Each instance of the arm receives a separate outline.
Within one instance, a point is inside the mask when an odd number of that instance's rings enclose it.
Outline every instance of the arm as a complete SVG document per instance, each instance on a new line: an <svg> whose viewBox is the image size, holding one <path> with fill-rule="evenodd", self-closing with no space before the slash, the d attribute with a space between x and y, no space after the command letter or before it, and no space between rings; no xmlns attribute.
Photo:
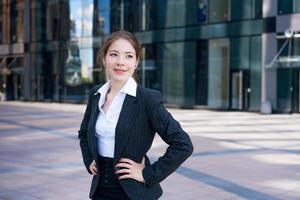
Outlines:
<svg viewBox="0 0 300 200"><path fill-rule="evenodd" d="M92 173L89 168L89 167L93 161L93 157L91 153L88 145L87 136L88 123L89 123L91 112L91 98L93 94L94 96L94 88L92 88L90 93L88 102L80 128L78 132L78 138L80 142L81 151L83 159L83 161L86 167L87 170L91 175Z"/></svg>
<svg viewBox="0 0 300 200"><path fill-rule="evenodd" d="M146 185L150 186L157 183L161 182L165 178L177 169L193 152L193 146L191 141L187 133L182 129L180 125L171 115L165 108L163 104L162 98L160 92L156 92L155 95L151 95L149 99L149 103L147 107L149 115L152 125L157 132L160 136L169 146L163 156L159 158L156 162L151 165L146 165L143 171L143 175Z"/></svg>

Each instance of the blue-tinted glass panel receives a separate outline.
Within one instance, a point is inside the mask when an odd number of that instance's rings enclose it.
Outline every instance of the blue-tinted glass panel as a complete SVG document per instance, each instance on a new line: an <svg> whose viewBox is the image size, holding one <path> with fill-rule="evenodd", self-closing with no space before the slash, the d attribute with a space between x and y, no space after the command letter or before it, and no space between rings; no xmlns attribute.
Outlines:
<svg viewBox="0 0 300 200"><path fill-rule="evenodd" d="M142 29L141 25L142 23L141 18L142 20L142 1L136 1L128 0L124 0L124 29L131 32L141 31Z"/></svg>
<svg viewBox="0 0 300 200"><path fill-rule="evenodd" d="M16 3L16 2L10 4L10 40L12 43L21 42L23 41L24 19L24 2L20 2Z"/></svg>
<svg viewBox="0 0 300 200"><path fill-rule="evenodd" d="M197 11L197 22L200 23L206 23L208 20L208 0L198 0Z"/></svg>
<svg viewBox="0 0 300 200"><path fill-rule="evenodd" d="M97 20L97 27L93 27L97 29L97 33L98 33L99 33L101 37L101 35L106 35L110 33L110 26L111 20L110 22L111 14L110 9L111 5L110 0L98 0L98 2L97 3L99 16Z"/></svg>
<svg viewBox="0 0 300 200"><path fill-rule="evenodd" d="M293 0L278 0L278 14L288 14L293 12Z"/></svg>
<svg viewBox="0 0 300 200"><path fill-rule="evenodd" d="M71 30L71 36L72 38L77 37L88 36L92 36L93 24L93 15L94 7L93 0L70 0L70 10Z"/></svg>
<svg viewBox="0 0 300 200"><path fill-rule="evenodd" d="M252 110L256 110L256 111L260 110L261 100L261 68L262 68L261 64L262 56L261 58L262 53L261 51L262 47L261 36L256 36L258 37L254 37L250 38L251 50L250 63L250 105L249 109Z"/></svg>
<svg viewBox="0 0 300 200"><path fill-rule="evenodd" d="M216 22L221 22L228 21L229 17L229 0L210 0L209 3L209 22L215 23Z"/></svg>
<svg viewBox="0 0 300 200"><path fill-rule="evenodd" d="M35 42L40 41L46 41L46 18L47 11L46 10L46 5L44 1L37 1L31 9L31 41Z"/></svg>
<svg viewBox="0 0 300 200"><path fill-rule="evenodd" d="M145 16L143 16L145 19L145 25L144 30L154 30L158 27L156 25L157 17L157 5L156 0L145 0Z"/></svg>
<svg viewBox="0 0 300 200"><path fill-rule="evenodd" d="M231 20L233 21L237 20L250 19L251 17L252 0L231 0Z"/></svg>
<svg viewBox="0 0 300 200"><path fill-rule="evenodd" d="M227 109L229 106L229 51L230 51L229 47L229 43L228 39L215 39L209 41L209 45L208 76L208 106L211 108L218 108Z"/></svg>
<svg viewBox="0 0 300 200"><path fill-rule="evenodd" d="M3 42L3 20L4 16L3 18L4 15L3 11L4 9L3 8L4 4L3 6L1 2L0 4L0 44L4 43Z"/></svg>
<svg viewBox="0 0 300 200"><path fill-rule="evenodd" d="M250 52L250 41L249 37L243 37L241 38L231 38L230 41L230 68L233 69L249 69L250 63L249 64L250 58L249 60Z"/></svg>

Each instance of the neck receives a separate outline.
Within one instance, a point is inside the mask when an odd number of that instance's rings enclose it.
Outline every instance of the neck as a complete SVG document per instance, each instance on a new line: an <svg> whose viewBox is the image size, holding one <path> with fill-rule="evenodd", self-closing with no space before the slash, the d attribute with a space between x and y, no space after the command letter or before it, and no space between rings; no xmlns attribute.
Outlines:
<svg viewBox="0 0 300 200"><path fill-rule="evenodd" d="M111 80L111 84L109 93L116 94L118 93L125 84L126 82L117 81Z"/></svg>

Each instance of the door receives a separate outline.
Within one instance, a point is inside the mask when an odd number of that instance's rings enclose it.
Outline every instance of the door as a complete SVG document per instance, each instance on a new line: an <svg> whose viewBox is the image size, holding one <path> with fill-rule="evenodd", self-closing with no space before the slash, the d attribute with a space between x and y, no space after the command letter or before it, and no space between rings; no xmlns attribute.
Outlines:
<svg viewBox="0 0 300 200"><path fill-rule="evenodd" d="M299 97L300 83L299 79L300 75L300 70L298 69L292 69L292 81L290 90L291 94L291 112L294 113L299 113L300 111L300 105L299 107L300 102Z"/></svg>
<svg viewBox="0 0 300 200"><path fill-rule="evenodd" d="M236 71L232 71L231 74L231 80L230 99L230 108L233 110L248 110L249 106L249 97L251 90L250 92L249 83L249 75L248 71L244 70L240 70Z"/></svg>

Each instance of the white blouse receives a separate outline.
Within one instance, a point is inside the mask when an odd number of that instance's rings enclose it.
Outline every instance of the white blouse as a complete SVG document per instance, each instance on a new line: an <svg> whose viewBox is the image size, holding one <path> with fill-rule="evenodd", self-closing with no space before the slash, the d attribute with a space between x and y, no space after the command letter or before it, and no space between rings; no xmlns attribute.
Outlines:
<svg viewBox="0 0 300 200"><path fill-rule="evenodd" d="M112 101L106 113L104 111L102 107L104 105L107 92L110 87L110 81L104 84L97 92L101 94L98 105L100 111L96 123L96 134L98 147L98 151L99 155L112 158L114 157L115 139L115 131L118 120L126 94L136 97L137 84L131 76L126 83L117 94Z"/></svg>

